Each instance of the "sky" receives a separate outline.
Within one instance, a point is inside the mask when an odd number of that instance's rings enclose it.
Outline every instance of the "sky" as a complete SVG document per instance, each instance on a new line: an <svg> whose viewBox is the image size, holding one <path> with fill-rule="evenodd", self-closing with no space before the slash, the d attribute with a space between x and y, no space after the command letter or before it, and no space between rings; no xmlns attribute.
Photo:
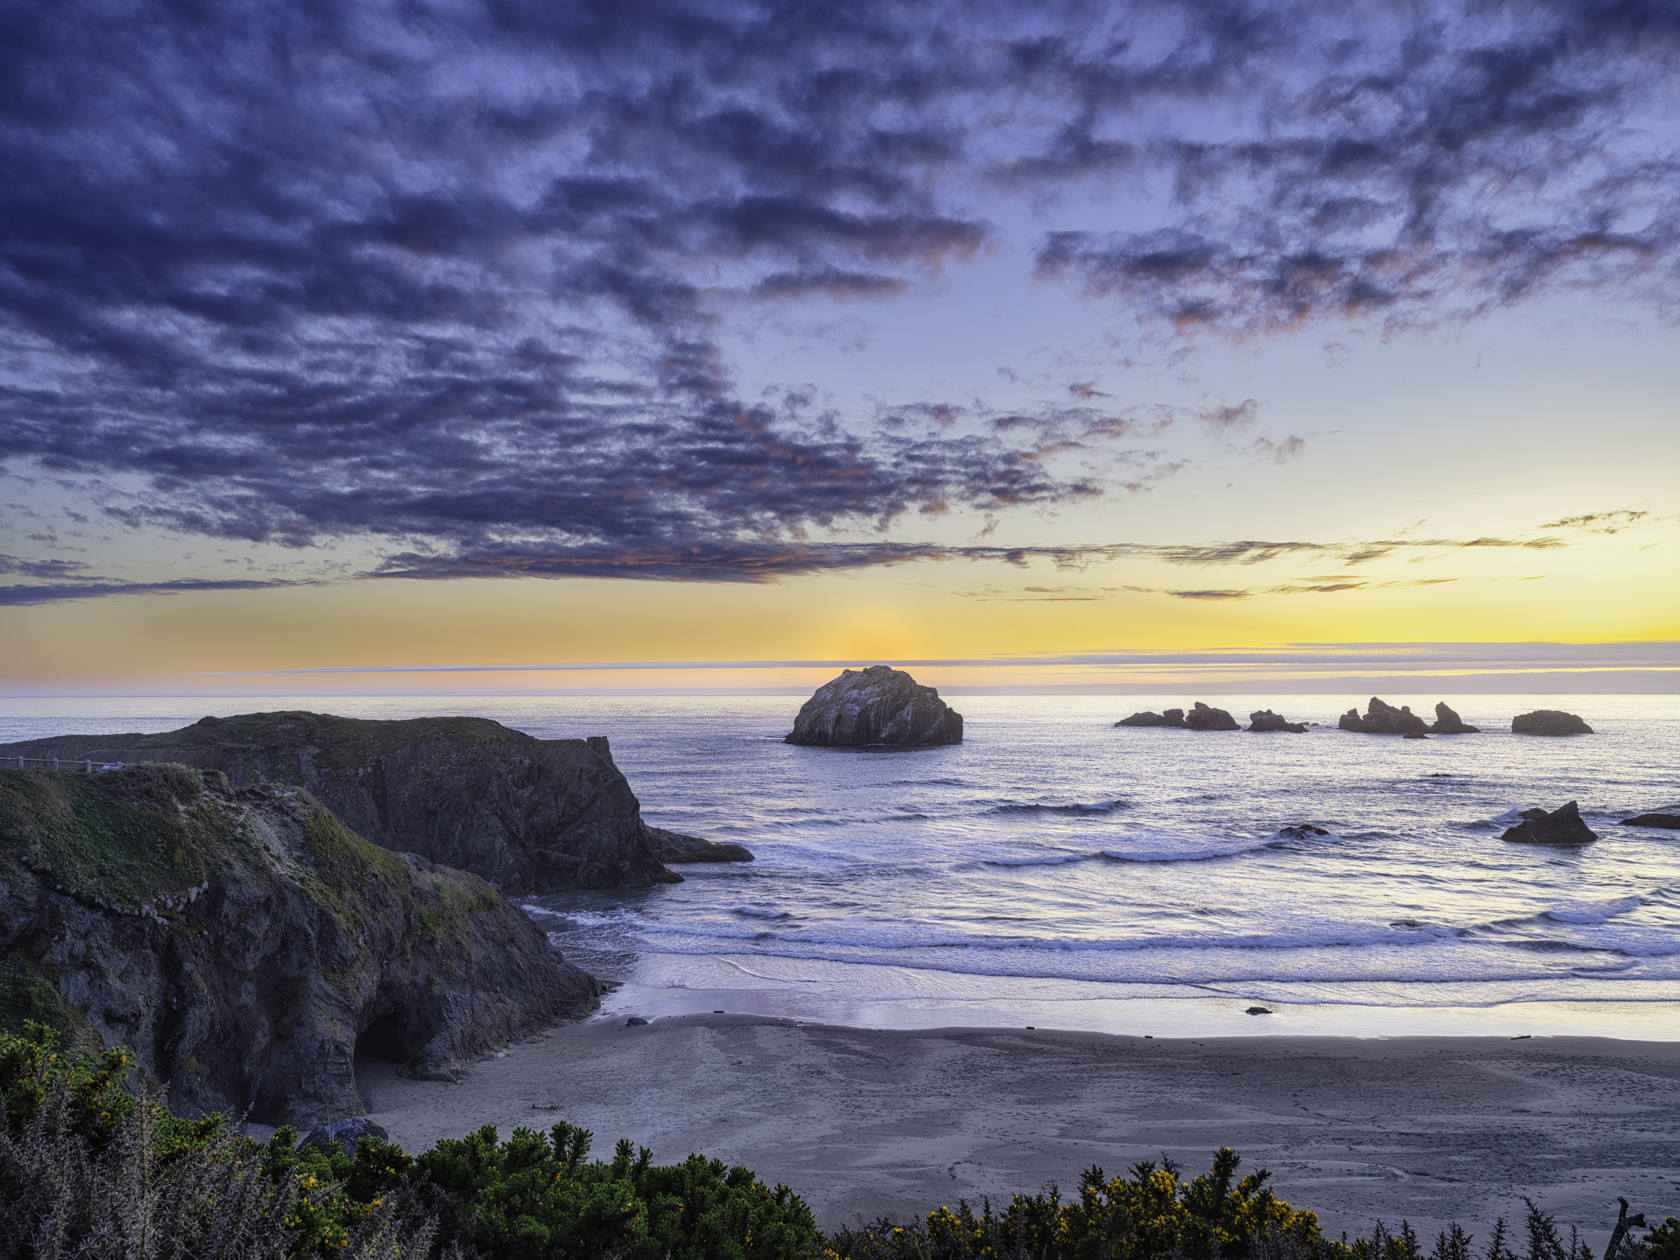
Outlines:
<svg viewBox="0 0 1680 1260"><path fill-rule="evenodd" d="M1114 3L411 2L0 3L0 696L812 687L842 666L897 661L942 687L1149 689L1205 681L1316 691L1405 676L1460 690L1674 692L1680 673L1680 334L1680 4L1655 1L1326 5L1244 0Z"/></svg>

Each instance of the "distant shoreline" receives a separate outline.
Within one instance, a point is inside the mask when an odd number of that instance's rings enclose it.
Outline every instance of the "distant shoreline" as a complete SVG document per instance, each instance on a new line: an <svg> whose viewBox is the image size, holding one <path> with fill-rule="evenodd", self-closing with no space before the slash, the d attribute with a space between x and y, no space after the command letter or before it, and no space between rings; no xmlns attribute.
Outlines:
<svg viewBox="0 0 1680 1260"><path fill-rule="evenodd" d="M624 1136L669 1162L696 1150L788 1185L807 1199L825 1230L886 1214L904 1218L947 1204L1040 1189L1052 1179L1067 1193L1093 1162L1112 1175L1165 1152L1193 1176L1223 1144L1244 1155L1244 1172L1267 1166L1280 1199L1319 1213L1326 1233L1367 1232L1376 1218L1430 1235L1451 1217L1483 1240L1496 1214L1520 1220L1524 1194L1603 1248L1621 1195L1653 1221L1680 1212L1680 1044L1587 1037L1407 1037L1403 1038L1299 1037L1164 1038L1012 1028L952 1028L882 1031L731 1014L663 1017L630 1029L616 1016L563 1026L477 1065L461 1085L399 1079L388 1063L358 1060L358 1079L373 1119L410 1151L491 1123L506 1137L516 1125L542 1130L561 1119L593 1129L598 1155Z"/></svg>

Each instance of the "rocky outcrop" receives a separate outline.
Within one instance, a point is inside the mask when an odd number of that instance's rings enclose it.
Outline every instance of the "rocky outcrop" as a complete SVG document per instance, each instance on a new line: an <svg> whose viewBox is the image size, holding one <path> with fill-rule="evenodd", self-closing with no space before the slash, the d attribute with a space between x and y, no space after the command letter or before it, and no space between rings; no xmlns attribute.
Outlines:
<svg viewBox="0 0 1680 1260"><path fill-rule="evenodd" d="M357 834L388 849L409 852L479 875L507 893L594 887L637 887L681 880L658 860L633 791L614 764L606 738L542 740L482 718L455 717L376 722L307 712L279 712L204 719L192 726L160 734L57 737L0 746L0 766L9 755L100 762L172 762L225 773L236 788L276 782L305 788Z"/></svg>
<svg viewBox="0 0 1680 1260"><path fill-rule="evenodd" d="M1307 729L1304 724L1288 722L1284 717L1269 710L1251 712L1249 732L1263 732L1282 731L1296 733L1304 733Z"/></svg>
<svg viewBox="0 0 1680 1260"><path fill-rule="evenodd" d="M1572 801L1550 813L1538 808L1521 811L1522 823L1506 830L1501 837L1505 841L1553 845L1573 845L1594 842L1599 837L1581 820L1576 802Z"/></svg>
<svg viewBox="0 0 1680 1260"><path fill-rule="evenodd" d="M0 965L10 993L27 995L24 1013L58 1025L83 1043L126 1044L178 1114L247 1113L258 1122L306 1125L363 1112L352 1064L357 1052L394 1060L402 1072L428 1079L458 1079L472 1061L555 1020L585 1013L601 991L593 977L566 962L525 913L479 877L370 844L342 824L308 790L270 783L235 789L222 773L144 764L94 775L0 770Z"/></svg>
<svg viewBox="0 0 1680 1260"><path fill-rule="evenodd" d="M1201 702L1196 702L1191 710L1185 713L1183 724L1186 729L1201 731L1230 731L1241 730L1240 726L1227 711L1210 707Z"/></svg>
<svg viewBox="0 0 1680 1260"><path fill-rule="evenodd" d="M1408 706L1394 708L1376 697L1371 697L1365 716L1361 717L1355 707L1341 716L1338 729L1367 733L1409 735L1425 735L1429 728L1422 718L1412 713Z"/></svg>
<svg viewBox="0 0 1680 1260"><path fill-rule="evenodd" d="M735 843L712 841L651 826L647 830L654 855L661 863L750 862L755 860L754 855L745 846Z"/></svg>
<svg viewBox="0 0 1680 1260"><path fill-rule="evenodd" d="M917 684L908 673L877 664L862 670L844 670L840 676L819 688L800 710L785 743L812 746L943 745L962 742L963 718L940 699L936 689Z"/></svg>
<svg viewBox="0 0 1680 1260"><path fill-rule="evenodd" d="M1480 728L1464 723L1458 714L1443 702L1438 702L1435 707L1436 720L1429 728L1430 732L1436 734L1457 734L1480 733Z"/></svg>
<svg viewBox="0 0 1680 1260"><path fill-rule="evenodd" d="M1169 727L1180 728L1184 726L1184 709L1171 708L1162 713L1148 711L1138 712L1113 724L1117 727Z"/></svg>
<svg viewBox="0 0 1680 1260"><path fill-rule="evenodd" d="M1511 725L1512 733L1529 735L1562 736L1595 733L1578 715L1556 710L1538 710L1513 717Z"/></svg>
<svg viewBox="0 0 1680 1260"><path fill-rule="evenodd" d="M1327 830L1312 824L1303 823L1284 827L1278 830L1274 835L1273 840L1305 840L1330 834Z"/></svg>
<svg viewBox="0 0 1680 1260"><path fill-rule="evenodd" d="M1648 813L1619 821L1619 825L1674 830L1680 830L1680 815L1661 813Z"/></svg>

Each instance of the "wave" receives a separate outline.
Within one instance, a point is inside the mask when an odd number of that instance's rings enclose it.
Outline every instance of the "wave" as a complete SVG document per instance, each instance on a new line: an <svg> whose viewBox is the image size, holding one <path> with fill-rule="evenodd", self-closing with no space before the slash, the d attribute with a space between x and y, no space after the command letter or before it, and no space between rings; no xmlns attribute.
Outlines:
<svg viewBox="0 0 1680 1260"><path fill-rule="evenodd" d="M1219 956L1202 955L1203 967L1165 971L1155 967L1136 974L1098 975L1043 966L1007 965L1027 960L975 952L932 960L898 955L874 957L836 953L790 941L780 948L743 951L748 958L836 964L927 974L1029 981L1058 981L1134 987L1189 987L1215 990L1222 985L1281 985L1286 986L1355 984L1364 988L1390 984L1413 986L1476 986L1506 983L1548 984L1578 980L1614 986L1651 985L1668 992L1651 1000L1673 1001L1671 987L1676 977L1633 974L1638 960L1611 968L1572 966L1541 968L1508 965L1476 974L1444 976L1398 966L1384 970L1327 970L1321 966L1297 973L1288 970L1244 972L1205 966ZM670 948L657 951L661 956L703 958L736 965L714 948Z"/></svg>
<svg viewBox="0 0 1680 1260"><path fill-rule="evenodd" d="M1056 804L1008 801L994 806L982 812L992 815L1030 815L1047 814L1077 817L1098 816L1129 808L1128 802L1115 799L1091 804L1078 803Z"/></svg>
<svg viewBox="0 0 1680 1260"><path fill-rule="evenodd" d="M795 917L791 912L775 910L752 906L740 906L732 909L731 913L742 918L775 921L782 921L791 920Z"/></svg>

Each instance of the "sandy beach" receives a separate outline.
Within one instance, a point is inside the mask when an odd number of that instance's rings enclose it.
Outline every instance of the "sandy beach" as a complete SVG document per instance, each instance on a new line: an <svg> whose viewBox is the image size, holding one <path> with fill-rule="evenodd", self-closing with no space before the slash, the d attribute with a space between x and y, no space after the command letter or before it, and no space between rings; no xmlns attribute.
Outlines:
<svg viewBox="0 0 1680 1260"><path fill-rule="evenodd" d="M1368 1231L1375 1218L1432 1232L1453 1218L1482 1238L1497 1215L1520 1220L1526 1195L1603 1248L1620 1194L1653 1220L1680 1213L1680 1043L1563 1037L1259 1038L1168 1039L1014 1028L878 1031L728 1014L670 1016L628 1029L621 1019L562 1026L476 1066L460 1085L402 1079L380 1060L358 1060L358 1082L372 1118L410 1151L491 1123L503 1133L565 1120L593 1129L597 1157L625 1136L668 1163L697 1150L787 1184L807 1199L825 1230L886 1214L908 1217L944 1203L1042 1188L1050 1180L1071 1191L1084 1167L1098 1164L1111 1175L1165 1152L1192 1174L1206 1169L1213 1149L1229 1144L1245 1157L1244 1168L1269 1167L1279 1197L1319 1212L1327 1232Z"/></svg>

